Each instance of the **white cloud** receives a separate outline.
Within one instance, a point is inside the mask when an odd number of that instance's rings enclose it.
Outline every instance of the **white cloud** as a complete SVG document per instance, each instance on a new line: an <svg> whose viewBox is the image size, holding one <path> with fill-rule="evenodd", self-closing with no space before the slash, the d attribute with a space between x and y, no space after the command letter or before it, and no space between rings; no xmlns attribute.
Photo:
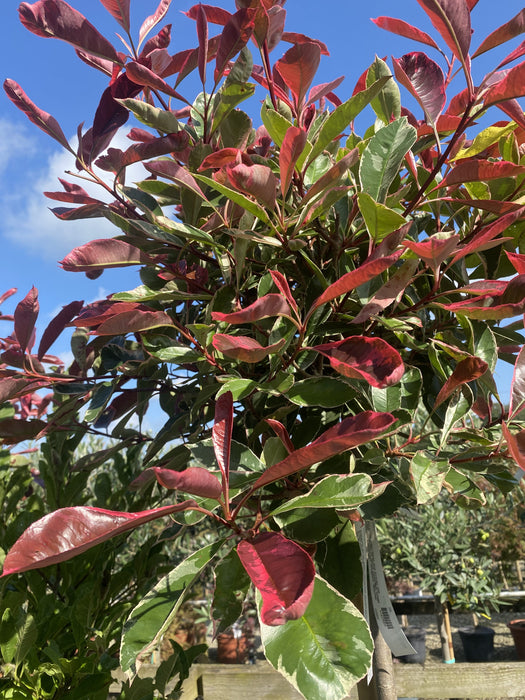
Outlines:
<svg viewBox="0 0 525 700"><path fill-rule="evenodd" d="M23 182L30 183L29 188L24 184L10 180L7 171L3 173L0 203L3 214L1 225L2 233L12 241L28 249L34 254L49 260L60 260L74 248L93 239L116 236L118 232L110 222L103 218L86 219L75 221L62 221L51 212L49 208L76 206L51 200L42 195L43 191L63 191L58 178L77 183L85 189L89 195L104 201L110 201L111 197L101 187L75 177L76 170L73 156L64 150L51 155L42 170L24 173ZM145 176L140 165L129 169L127 180L130 183ZM121 133L110 146L124 149L132 143ZM15 149L20 152L19 157L29 156L30 141L20 143ZM99 171L98 174L109 181L110 174ZM5 144L0 147L0 158L4 149L10 149ZM65 174L69 170L74 174ZM14 157L11 150L10 158Z"/></svg>
<svg viewBox="0 0 525 700"><path fill-rule="evenodd" d="M0 118L0 134L2 134L0 141L0 176L4 175L15 159L28 156L35 153L37 148L36 140L31 134L26 125L17 124L4 118Z"/></svg>

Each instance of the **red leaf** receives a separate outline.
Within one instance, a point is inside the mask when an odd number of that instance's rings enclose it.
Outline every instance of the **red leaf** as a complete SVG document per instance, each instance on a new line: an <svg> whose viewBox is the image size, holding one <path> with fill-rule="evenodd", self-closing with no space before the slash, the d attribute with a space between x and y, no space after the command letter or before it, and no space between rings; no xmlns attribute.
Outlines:
<svg viewBox="0 0 525 700"><path fill-rule="evenodd" d="M221 395L216 402L214 424L212 430L212 438L214 451L222 476L223 485L222 488L225 493L229 482L229 475L231 444L233 425L233 400L232 393L228 391Z"/></svg>
<svg viewBox="0 0 525 700"><path fill-rule="evenodd" d="M260 298L255 302L249 306L239 311L227 314L220 312L212 312L212 319L218 321L224 322L232 324L252 323L268 317L281 316L291 316L291 310L285 298L281 294L271 293Z"/></svg>
<svg viewBox="0 0 525 700"><path fill-rule="evenodd" d="M296 302L292 294L290 287L286 278L282 273L276 270L269 270L270 274L272 277L274 283L278 288L280 292L284 295L289 303L291 308L296 312L298 312L298 307Z"/></svg>
<svg viewBox="0 0 525 700"><path fill-rule="evenodd" d="M483 95L483 101L485 106L493 105L499 102L504 102L512 99L521 97L525 95L525 61L506 72L505 76L498 82L490 87Z"/></svg>
<svg viewBox="0 0 525 700"><path fill-rule="evenodd" d="M297 108L301 108L306 94L312 82L320 62L321 49L317 43L303 43L301 44L296 44L285 53L283 57L276 62L275 67L294 96Z"/></svg>
<svg viewBox="0 0 525 700"><path fill-rule="evenodd" d="M515 269L519 274L525 274L525 255L513 253L505 250L505 252L508 258Z"/></svg>
<svg viewBox="0 0 525 700"><path fill-rule="evenodd" d="M165 49L168 47L171 41L171 29L172 25L169 24L164 27L155 35L149 39L144 45L139 56L139 62L141 62L146 58L147 58L155 51ZM155 68L152 64L150 67L156 72Z"/></svg>
<svg viewBox="0 0 525 700"><path fill-rule="evenodd" d="M17 288L12 287L8 290L0 295L0 305L4 303L7 299L14 295L18 291ZM5 315L2 316L5 318Z"/></svg>
<svg viewBox="0 0 525 700"><path fill-rule="evenodd" d="M371 316L376 315L401 298L402 293L413 280L415 272L419 264L419 260L407 260L381 287L363 307L356 317L350 322L353 324L360 324L366 322Z"/></svg>
<svg viewBox="0 0 525 700"><path fill-rule="evenodd" d="M61 201L80 204L102 204L104 203L89 196L87 192L80 186L74 183L70 183L63 179L59 178L60 183L63 185L65 192L43 192L44 195L49 198L57 201Z"/></svg>
<svg viewBox="0 0 525 700"><path fill-rule="evenodd" d="M485 38L479 47L471 57L474 58L491 49L504 43L525 32L525 9L522 10L510 20L495 30Z"/></svg>
<svg viewBox="0 0 525 700"><path fill-rule="evenodd" d="M105 335L112 336L143 332L155 328L166 326L173 326L173 321L169 315L161 311L146 311L137 309L130 311L126 311L122 313L116 314L99 325L94 331L95 335Z"/></svg>
<svg viewBox="0 0 525 700"><path fill-rule="evenodd" d="M154 14L147 17L142 24L139 33L139 43L142 43L145 37L151 30L154 27L161 21L166 14L172 1L170 0L160 0L159 4Z"/></svg>
<svg viewBox="0 0 525 700"><path fill-rule="evenodd" d="M227 147L214 152L204 158L198 169L199 172L214 168L220 168L233 163L240 163L242 158L242 152L239 148Z"/></svg>
<svg viewBox="0 0 525 700"><path fill-rule="evenodd" d="M62 220L75 220L91 218L98 218L102 217L109 207L103 203L94 203L74 208L59 207L55 207L50 210L56 217Z"/></svg>
<svg viewBox="0 0 525 700"><path fill-rule="evenodd" d="M503 161L497 162L472 158L463 160L457 163L452 169L434 189L470 182L485 181L521 175L525 172L525 166L520 166L511 162Z"/></svg>
<svg viewBox="0 0 525 700"><path fill-rule="evenodd" d="M287 342L284 338L272 345L265 347L261 346L257 341L249 337L243 336L234 336L216 333L212 340L213 347L227 357L249 363L256 363L262 360L269 355L277 353L283 346Z"/></svg>
<svg viewBox="0 0 525 700"><path fill-rule="evenodd" d="M109 268L122 267L147 263L151 263L152 259L146 253L124 241L116 239L96 239L74 249L59 263L65 271L84 272Z"/></svg>
<svg viewBox="0 0 525 700"><path fill-rule="evenodd" d="M275 626L284 624L288 620L300 618L304 614L312 596L315 577L315 568L311 557L297 544L274 532L267 532L256 535L253 539L241 541L237 547L238 555L252 582L260 592L262 597L261 619L264 624Z"/></svg>
<svg viewBox="0 0 525 700"><path fill-rule="evenodd" d="M288 432L285 427L280 421L273 419L265 419L265 422L272 428L283 444L286 448L289 454L295 450L295 449Z"/></svg>
<svg viewBox="0 0 525 700"><path fill-rule="evenodd" d="M429 17L433 25L445 41L453 53L462 63L467 61L471 38L471 30L470 11L466 0L417 0Z"/></svg>
<svg viewBox="0 0 525 700"><path fill-rule="evenodd" d="M329 56L330 55L326 44L319 40L311 38L303 34L294 32L283 32L281 38L282 40L295 45L314 44L318 46L320 50L321 55Z"/></svg>
<svg viewBox="0 0 525 700"><path fill-rule="evenodd" d="M105 58L117 64L121 63L119 55L111 43L101 35L95 27L79 12L62 0L39 0L31 5L24 1L19 7L19 16L22 23L27 29L38 36L49 38L58 38L88 53Z"/></svg>
<svg viewBox="0 0 525 700"><path fill-rule="evenodd" d="M123 28L127 32L130 30L130 14L129 10L130 0L100 0L104 6L113 17Z"/></svg>
<svg viewBox="0 0 525 700"><path fill-rule="evenodd" d="M344 79L344 76L340 76L340 77L328 83L325 83L312 87L308 96L305 106L307 107L312 104L318 101L322 98L330 95L335 88L339 86Z"/></svg>
<svg viewBox="0 0 525 700"><path fill-rule="evenodd" d="M502 421L502 432L511 456L523 472L525 472L525 430L522 430L515 435L511 434L506 424Z"/></svg>
<svg viewBox="0 0 525 700"><path fill-rule="evenodd" d="M186 99L171 87L168 83L147 67L135 61L131 61L126 64L126 72L130 80L139 85L144 87L148 87L157 90L183 102L187 103Z"/></svg>
<svg viewBox="0 0 525 700"><path fill-rule="evenodd" d="M208 32L207 15L202 5L202 4L197 5L196 20L197 33L199 46L198 47L198 62L199 74L202 85L204 85L206 81L206 71L208 47Z"/></svg>
<svg viewBox="0 0 525 700"><path fill-rule="evenodd" d="M178 471L159 467L153 467L147 469L129 485L131 489L140 489L151 481L156 479L160 485L168 489L178 490L189 494L206 498L218 499L222 492L220 482L217 477L206 469L201 467L190 467L182 471Z"/></svg>
<svg viewBox="0 0 525 700"><path fill-rule="evenodd" d="M502 68L504 66L525 55L525 41L524 41L509 54L498 64L498 68Z"/></svg>
<svg viewBox="0 0 525 700"><path fill-rule="evenodd" d="M0 421L0 438L3 444L8 445L15 445L28 440L33 440L41 437L43 432L47 426L47 423L41 420L23 420L16 418L7 418Z"/></svg>
<svg viewBox="0 0 525 700"><path fill-rule="evenodd" d="M520 104L517 99L511 99L496 103L496 107L502 111L514 121L518 124L525 129L525 116ZM525 41L524 44L525 47Z"/></svg>
<svg viewBox="0 0 525 700"><path fill-rule="evenodd" d="M240 164L226 168L226 172L231 183L234 187L244 193L252 196L257 200L272 210L275 209L276 192L278 184L278 180L269 167L261 164L247 165L240 163Z"/></svg>
<svg viewBox="0 0 525 700"><path fill-rule="evenodd" d="M159 160L144 163L144 167L153 174L170 179L190 190L206 201L206 197L190 172L185 168L179 165L173 160Z"/></svg>
<svg viewBox="0 0 525 700"><path fill-rule="evenodd" d="M6 79L4 82L4 90L11 101L22 111L26 114L30 121L37 125L43 131L57 141L67 149L70 150L68 142L61 128L56 119L46 112L38 108L27 96L20 86L14 80Z"/></svg>
<svg viewBox="0 0 525 700"><path fill-rule="evenodd" d="M253 491L275 481L286 477L310 466L365 443L375 440L396 421L395 417L389 413L380 413L368 411L346 418L326 431L322 435L307 446L297 449L281 461L268 468L253 485L251 490Z"/></svg>
<svg viewBox="0 0 525 700"><path fill-rule="evenodd" d="M222 32L216 56L215 80L216 84L220 80L229 61L246 45L252 34L254 25L254 10L251 8L243 8L232 15Z"/></svg>
<svg viewBox="0 0 525 700"><path fill-rule="evenodd" d="M291 126L286 131L279 154L279 163L281 183L281 190L283 197L285 197L292 179L296 163L304 149L307 139L306 131L298 127Z"/></svg>
<svg viewBox="0 0 525 700"><path fill-rule="evenodd" d="M409 241L405 241L403 245L413 251L419 257L436 273L439 268L445 259L454 253L457 249L460 238L459 234L455 234L445 239L438 238L434 236L419 242Z"/></svg>
<svg viewBox="0 0 525 700"><path fill-rule="evenodd" d="M39 345L37 357L41 360L55 341L60 335L68 323L79 313L83 306L83 301L73 301L62 308L60 312L56 315L44 331Z"/></svg>
<svg viewBox="0 0 525 700"><path fill-rule="evenodd" d="M34 342L34 335L35 325L39 312L38 291L34 286L22 301L18 303L14 313L14 330L16 339L20 346L22 351L30 350Z"/></svg>
<svg viewBox="0 0 525 700"><path fill-rule="evenodd" d="M333 189L350 168L359 161L359 151L356 147L339 160L312 185L302 199L301 204L304 204L322 192L328 192Z"/></svg>
<svg viewBox="0 0 525 700"><path fill-rule="evenodd" d="M47 383L42 381L37 381L23 377L15 376L11 377L0 377L0 404L12 399L31 394L38 389L48 385Z"/></svg>
<svg viewBox="0 0 525 700"><path fill-rule="evenodd" d="M473 237L471 241L455 254L451 262L453 264L468 255L484 250L488 243L492 244L493 239L512 225L516 221L522 219L525 215L525 207L521 206L519 208L505 214L496 219L496 221L484 227ZM497 239L501 241L505 239Z"/></svg>
<svg viewBox="0 0 525 700"><path fill-rule="evenodd" d="M368 281L376 277L394 264L402 254L402 249L392 254L376 259L366 261L358 268L345 274L341 278L331 285L315 300L309 313L309 316L319 306L353 290Z"/></svg>
<svg viewBox="0 0 525 700"><path fill-rule="evenodd" d="M525 310L525 275L519 275L506 283L504 291L482 294L475 300L468 299L450 304L436 304L453 313L465 315L469 318L480 320L499 320L523 314Z"/></svg>
<svg viewBox="0 0 525 700"><path fill-rule="evenodd" d="M438 46L431 36L404 21L400 19L383 16L370 20L379 27L393 33L419 42L430 46L439 50Z"/></svg>
<svg viewBox="0 0 525 700"><path fill-rule="evenodd" d="M186 131L180 131L163 137L153 138L145 142L134 144L125 151L114 148L109 148L106 154L99 157L95 164L102 169L118 174L120 173L122 169L134 163L143 161L150 158L156 158L162 155L182 151L187 148L189 141L189 137Z"/></svg>
<svg viewBox="0 0 525 700"><path fill-rule="evenodd" d="M487 371L488 365L485 361L477 357L467 357L459 362L451 375L446 381L435 400L435 408L447 400L458 387L464 384L479 378Z"/></svg>
<svg viewBox="0 0 525 700"><path fill-rule="evenodd" d="M63 508L46 515L31 525L15 543L8 553L4 561L3 576L35 569L65 561L115 536L133 529L143 524L172 513L179 512L196 505L195 501L190 500L181 503L135 513L120 512L85 506Z"/></svg>
<svg viewBox="0 0 525 700"><path fill-rule="evenodd" d="M525 409L525 345L520 351L516 359L511 386L511 394L509 408L509 419L513 418Z"/></svg>
<svg viewBox="0 0 525 700"><path fill-rule="evenodd" d="M404 364L398 352L385 341L379 338L371 338L363 336L352 336L345 339L312 347L311 349L316 351L328 358L333 369L343 376L355 379L365 379L371 386L382 388L398 382L404 373Z"/></svg>
<svg viewBox="0 0 525 700"><path fill-rule="evenodd" d="M404 85L415 98L424 111L428 122L435 123L445 104L446 98L444 75L442 70L438 64L430 59L422 52L413 52L403 56L399 59L392 59L396 77L400 83Z"/></svg>
<svg viewBox="0 0 525 700"><path fill-rule="evenodd" d="M206 18L209 22L223 26L225 26L231 18L232 14L226 10L222 9L222 8L199 3L199 4L193 6L186 12L182 13L191 19L197 20L201 8L204 13Z"/></svg>

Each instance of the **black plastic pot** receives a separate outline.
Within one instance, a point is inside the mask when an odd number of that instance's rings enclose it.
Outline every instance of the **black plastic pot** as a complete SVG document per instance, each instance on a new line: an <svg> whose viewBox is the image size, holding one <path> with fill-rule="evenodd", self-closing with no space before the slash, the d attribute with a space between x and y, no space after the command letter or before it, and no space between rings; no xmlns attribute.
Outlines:
<svg viewBox="0 0 525 700"><path fill-rule="evenodd" d="M426 656L426 630L418 627L405 627L403 630L408 640L414 648L416 653L397 657L402 663L409 663L413 664L418 663L424 663Z"/></svg>
<svg viewBox="0 0 525 700"><path fill-rule="evenodd" d="M489 661L492 656L494 649L494 636L495 632L492 628L483 626L470 626L472 627L459 628L458 630L462 643L465 655L466 661L471 662L484 662Z"/></svg>

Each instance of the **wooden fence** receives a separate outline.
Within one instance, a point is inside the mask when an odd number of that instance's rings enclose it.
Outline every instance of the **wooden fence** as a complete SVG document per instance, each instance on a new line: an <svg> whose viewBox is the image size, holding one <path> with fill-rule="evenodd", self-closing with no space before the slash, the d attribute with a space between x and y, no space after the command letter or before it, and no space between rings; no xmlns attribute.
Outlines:
<svg viewBox="0 0 525 700"><path fill-rule="evenodd" d="M420 698L453 698L464 699L525 698L525 662L492 663L457 663L453 665L394 665L397 697ZM181 700L260 700L301 700L302 696L293 689L284 678L266 662L262 661L254 665L197 664L192 667L189 678L184 683ZM143 674L154 673L157 667L143 668ZM118 688L114 685L111 690L112 697L119 697ZM347 700L356 700L358 691L354 690Z"/></svg>

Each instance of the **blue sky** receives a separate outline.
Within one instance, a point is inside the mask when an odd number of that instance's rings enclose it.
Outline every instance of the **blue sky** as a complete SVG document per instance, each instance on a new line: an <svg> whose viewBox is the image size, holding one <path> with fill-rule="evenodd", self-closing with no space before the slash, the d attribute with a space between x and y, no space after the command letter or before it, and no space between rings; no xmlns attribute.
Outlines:
<svg viewBox="0 0 525 700"><path fill-rule="evenodd" d="M47 209L54 204L42 195L42 190L61 190L57 178L74 165L71 158L15 108L2 91L0 99L0 236L2 253L0 259L0 293L16 286L20 292L2 307L4 313L8 313L33 285L39 289L41 312L38 327L41 333L58 308L75 299L89 301L138 284L137 271L117 270L90 282L84 275L64 272L57 264L72 248L88 240L117 233L99 219L76 222L61 222ZM364 2L349 0L287 0L287 30L303 33L326 42L332 55L323 58L315 83L323 83L342 75L347 77L337 92L342 99L349 96L359 75L370 65L376 55L398 57L413 50L427 50L424 46L381 30L370 21L371 17L386 15L402 18L438 38L428 19L416 0L405 0L395 3L390 0L370 0ZM19 23L16 0L2 0L0 55L2 80L7 77L16 80L35 103L58 119L67 137L73 138L80 121L90 126L100 94L106 86L105 76L81 63L70 46L56 40L39 38L28 31ZM522 0L504 0L498 6L496 24L493 0L480 0L472 14L474 33L472 44L475 48L487 34L523 9ZM173 25L171 52L196 45L195 26L181 13L195 3L184 0L173 0L167 19ZM72 0L71 4L82 13L110 40L121 29L98 0ZM158 0L131 0L132 25L137 33L143 19L154 12ZM474 62L474 75L479 78L492 66L495 57L504 55L519 43L518 39ZM183 82L180 91L189 98L197 93L190 82ZM234 0L217 0L214 4L233 11ZM287 44L275 48L274 61L286 50ZM65 343L52 348L57 354L68 349ZM428 48L429 55L439 62L439 54ZM501 117L496 111L492 116L493 122ZM508 371L500 376L506 384Z"/></svg>

